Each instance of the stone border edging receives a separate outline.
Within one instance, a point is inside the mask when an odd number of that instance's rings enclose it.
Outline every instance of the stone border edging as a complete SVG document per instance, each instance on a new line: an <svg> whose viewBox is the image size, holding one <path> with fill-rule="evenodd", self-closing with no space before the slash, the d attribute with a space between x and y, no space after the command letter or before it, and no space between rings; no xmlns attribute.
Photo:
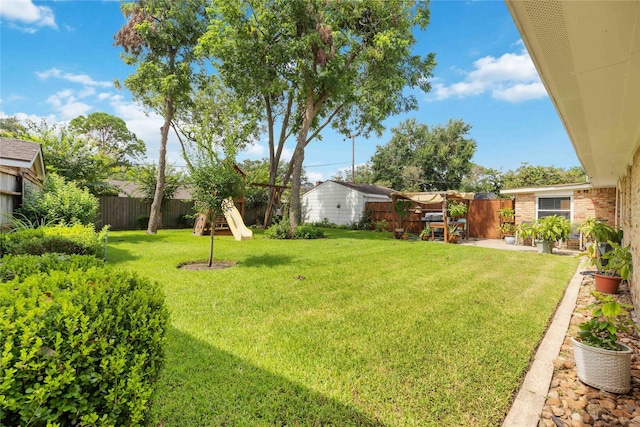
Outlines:
<svg viewBox="0 0 640 427"><path fill-rule="evenodd" d="M546 400L554 370L553 360L558 356L568 330L579 292L583 276L579 273L584 270L579 267L570 281L565 291L564 296L540 345L518 393L501 427L537 427L540 419L540 415Z"/></svg>

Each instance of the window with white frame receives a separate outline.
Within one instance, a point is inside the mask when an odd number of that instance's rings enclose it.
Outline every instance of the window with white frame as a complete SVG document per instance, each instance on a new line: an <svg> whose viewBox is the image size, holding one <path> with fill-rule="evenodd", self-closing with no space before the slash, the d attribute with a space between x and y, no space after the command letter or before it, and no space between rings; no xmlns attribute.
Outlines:
<svg viewBox="0 0 640 427"><path fill-rule="evenodd" d="M554 215L563 216L571 220L571 199L570 195L565 197L538 197L537 202L537 218L541 218Z"/></svg>

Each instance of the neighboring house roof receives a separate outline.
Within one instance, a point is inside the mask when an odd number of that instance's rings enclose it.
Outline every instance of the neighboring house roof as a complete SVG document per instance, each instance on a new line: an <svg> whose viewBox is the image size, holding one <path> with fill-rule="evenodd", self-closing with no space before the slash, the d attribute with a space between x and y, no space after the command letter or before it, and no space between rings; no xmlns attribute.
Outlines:
<svg viewBox="0 0 640 427"><path fill-rule="evenodd" d="M43 156L41 146L38 142L25 141L11 138L0 137L0 166L26 169L33 171L35 175L40 181L44 180L45 170Z"/></svg>
<svg viewBox="0 0 640 427"><path fill-rule="evenodd" d="M530 1L506 0L507 6L548 93L569 136L582 165L593 184L600 187L613 187L632 162L634 154L640 144L640 46L640 2L562 1Z"/></svg>
<svg viewBox="0 0 640 427"><path fill-rule="evenodd" d="M605 188L609 186L598 187L594 187L593 183L574 183L572 184L559 184L546 186L532 187L524 187L508 189L504 189L499 192L502 194L516 194L531 193L552 192L561 191L582 190L596 188Z"/></svg>
<svg viewBox="0 0 640 427"><path fill-rule="evenodd" d="M143 194L136 183L130 181L116 180L108 180L109 184L118 187L120 190L118 197L123 197L142 198ZM191 200L191 195L188 189L183 186L179 187L174 196L173 199L178 200Z"/></svg>
<svg viewBox="0 0 640 427"><path fill-rule="evenodd" d="M369 184L362 184L352 183L337 181L326 181L329 182L333 182L340 185L353 189L367 195L381 196L385 196L390 197L391 194L395 192L395 190L382 186L375 185Z"/></svg>

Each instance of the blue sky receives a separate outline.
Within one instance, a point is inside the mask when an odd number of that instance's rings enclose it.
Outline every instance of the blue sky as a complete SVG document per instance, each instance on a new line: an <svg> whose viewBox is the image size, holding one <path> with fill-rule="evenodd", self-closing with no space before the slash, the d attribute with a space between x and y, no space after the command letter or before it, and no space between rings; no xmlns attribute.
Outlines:
<svg viewBox="0 0 640 427"><path fill-rule="evenodd" d="M423 32L417 33L416 54L435 52L438 64L434 71L433 88L429 94L418 93L420 109L385 121L387 131L382 138L355 138L355 164L361 164L369 160L378 145L385 145L390 139L390 129L406 118L414 117L420 122L433 125L460 118L473 126L470 135L478 143L474 163L504 171L516 168L523 162L538 165L568 167L579 165L569 139L524 47L503 1L433 1L431 5L431 25ZM126 89L118 90L113 87L114 79L123 80L134 70L119 59L120 49L113 46L113 36L124 21L117 1L64 1L0 0L0 115L35 119L45 117L48 123L66 122L79 115L102 111L122 117L136 134L146 142L149 161L157 161L161 119L145 112L134 102ZM351 169L351 141L330 132L324 132L322 141L315 141L308 146L304 165L311 180L328 179L340 168ZM256 159L268 156L268 150L264 138L238 157ZM171 139L168 148L169 161L177 165L183 165L176 139ZM294 148L292 139L287 152Z"/></svg>

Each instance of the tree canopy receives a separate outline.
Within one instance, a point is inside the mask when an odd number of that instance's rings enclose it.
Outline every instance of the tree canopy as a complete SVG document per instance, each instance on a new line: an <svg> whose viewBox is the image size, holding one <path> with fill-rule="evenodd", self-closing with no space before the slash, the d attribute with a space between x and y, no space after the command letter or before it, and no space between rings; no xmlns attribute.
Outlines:
<svg viewBox="0 0 640 427"><path fill-rule="evenodd" d="M69 124L69 130L86 137L90 144L96 147L99 152L109 157L114 159L117 164L124 165L128 164L133 160L140 160L144 157L146 150L144 142L136 137L135 133L129 130L124 120L118 117L102 112L94 112L85 117L82 115L71 120Z"/></svg>
<svg viewBox="0 0 640 427"><path fill-rule="evenodd" d="M532 187L549 185L562 184L581 183L586 182L586 175L582 167L578 166L567 168L566 169L553 166L535 166L524 161L517 169L508 171L503 174L504 188Z"/></svg>
<svg viewBox="0 0 640 427"><path fill-rule="evenodd" d="M425 124L419 123L414 119L409 119L402 122L392 130L392 138L388 144L379 147L371 158L374 182L383 182L395 189L409 191L427 191L456 189L460 188L462 180L469 172L472 165L470 161L476 149L476 142L467 135L472 126L461 120L451 120L445 125L437 125L430 128Z"/></svg>
<svg viewBox="0 0 640 427"><path fill-rule="evenodd" d="M404 88L415 87L427 91L431 88L428 79L435 64L433 53L422 58L410 52L415 42L414 27L425 28L429 20L429 10L426 2L399 0L364 0L356 2L329 2L321 0L276 0L240 1L214 0L209 10L211 25L202 40L202 47L211 58L225 84L233 89L248 102L260 102L268 122L271 166L278 165L285 139L295 132L296 140L290 170L292 190L290 216L292 228L297 226L301 218L300 193L305 148L329 123L345 135L356 129L365 136L372 132L380 134L383 128L382 121L390 115L417 108L417 100ZM273 124L277 115L283 123L276 148ZM270 170L273 177L276 166Z"/></svg>

